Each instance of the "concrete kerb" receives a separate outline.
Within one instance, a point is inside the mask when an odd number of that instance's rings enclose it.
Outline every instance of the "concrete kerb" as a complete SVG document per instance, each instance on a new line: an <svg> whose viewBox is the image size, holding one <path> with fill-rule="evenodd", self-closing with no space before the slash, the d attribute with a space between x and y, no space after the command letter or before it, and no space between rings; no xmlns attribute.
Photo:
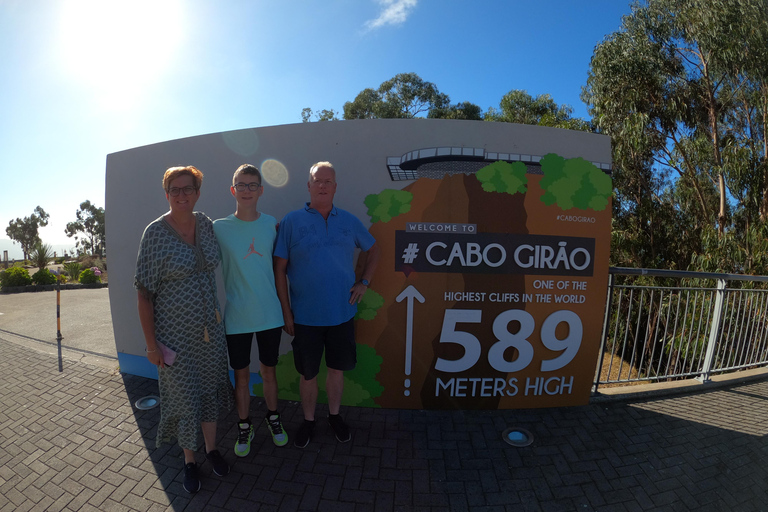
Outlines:
<svg viewBox="0 0 768 512"><path fill-rule="evenodd" d="M0 293L5 294L48 291L55 291L58 286L54 284L49 285L33 285L10 287L4 287L0 288ZM62 290L81 289L100 288L104 288L108 287L108 282L102 283L81 284L77 283L67 283L60 285Z"/></svg>
<svg viewBox="0 0 768 512"><path fill-rule="evenodd" d="M590 404L620 402L629 402L651 398L657 398L675 395L698 393L715 389L739 385L746 383L768 379L768 367L762 367L743 371L712 376L709 381L703 382L697 379L689 379L678 381L659 383L655 383L599 388L590 398Z"/></svg>

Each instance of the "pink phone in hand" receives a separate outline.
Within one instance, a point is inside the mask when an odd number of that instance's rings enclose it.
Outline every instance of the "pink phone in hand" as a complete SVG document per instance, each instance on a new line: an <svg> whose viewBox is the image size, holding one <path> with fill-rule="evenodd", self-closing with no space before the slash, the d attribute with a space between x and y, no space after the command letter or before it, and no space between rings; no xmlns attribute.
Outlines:
<svg viewBox="0 0 768 512"><path fill-rule="evenodd" d="M160 350L163 357L163 360L166 366L170 366L174 363L176 356L176 352L168 347L161 343L157 342L157 345Z"/></svg>

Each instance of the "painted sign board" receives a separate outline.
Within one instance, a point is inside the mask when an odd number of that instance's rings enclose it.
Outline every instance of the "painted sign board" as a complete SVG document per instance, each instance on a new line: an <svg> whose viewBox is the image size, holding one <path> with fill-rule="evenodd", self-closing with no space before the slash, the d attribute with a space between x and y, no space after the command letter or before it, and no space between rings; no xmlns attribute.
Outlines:
<svg viewBox="0 0 768 512"><path fill-rule="evenodd" d="M168 209L159 181L167 166L194 164L206 174L197 208L215 220L235 211L228 188L234 171L242 162L261 167L266 188L259 209L278 218L308 202L307 179L311 164L329 159L337 170L336 206L352 212L368 227L382 249L382 258L356 316L358 367L345 375L344 404L360 406L425 409L481 409L565 406L587 403L595 370L607 287L611 216L610 139L606 136L542 127L489 122L422 120L369 120L297 124L226 132L166 142L107 156L107 244L110 266L110 298L121 372L156 377L156 371L146 360L132 283L138 244L145 226ZM277 371L281 399L298 399L298 376L293 368L290 338L284 334ZM253 393L261 394L260 377L252 374ZM251 361L258 360L255 342Z"/></svg>

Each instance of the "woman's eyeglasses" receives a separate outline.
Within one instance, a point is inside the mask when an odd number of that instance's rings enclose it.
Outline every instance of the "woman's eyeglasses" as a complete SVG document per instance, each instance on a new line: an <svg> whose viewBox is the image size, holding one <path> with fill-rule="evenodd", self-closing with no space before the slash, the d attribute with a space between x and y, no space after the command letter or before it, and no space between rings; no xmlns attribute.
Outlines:
<svg viewBox="0 0 768 512"><path fill-rule="evenodd" d="M173 197L178 197L183 190L184 196L192 195L197 189L192 186L186 186L181 188L177 187L172 187L168 190L168 194Z"/></svg>

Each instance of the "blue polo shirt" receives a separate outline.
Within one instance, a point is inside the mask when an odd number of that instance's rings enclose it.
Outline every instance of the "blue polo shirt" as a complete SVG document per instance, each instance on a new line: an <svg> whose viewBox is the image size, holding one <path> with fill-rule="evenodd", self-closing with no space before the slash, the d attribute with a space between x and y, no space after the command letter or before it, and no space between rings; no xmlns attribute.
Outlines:
<svg viewBox="0 0 768 512"><path fill-rule="evenodd" d="M338 325L351 319L357 311L357 304L349 304L350 290L356 281L354 259L357 247L366 252L374 245L375 240L358 218L344 210L333 207L326 221L321 214L306 203L305 208L288 213L280 223L274 252L275 256L288 260L287 271L292 309L295 323L314 326L329 326Z"/></svg>

